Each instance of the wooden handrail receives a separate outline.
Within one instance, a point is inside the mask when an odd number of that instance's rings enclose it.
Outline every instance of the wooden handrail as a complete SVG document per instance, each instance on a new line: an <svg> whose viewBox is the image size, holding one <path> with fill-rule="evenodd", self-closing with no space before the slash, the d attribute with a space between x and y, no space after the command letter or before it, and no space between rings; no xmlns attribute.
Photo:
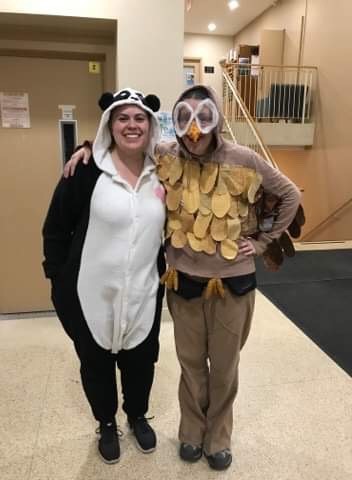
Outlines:
<svg viewBox="0 0 352 480"><path fill-rule="evenodd" d="M309 232L304 234L300 241L304 241L310 236L314 233L319 230L333 219L337 215L352 203L352 198L349 199L349 200L345 202L332 213L317 225L310 230Z"/></svg>
<svg viewBox="0 0 352 480"><path fill-rule="evenodd" d="M237 142L231 127L229 123L227 118L224 115L224 120L227 130L231 137L233 142L236 143L237 143Z"/></svg>

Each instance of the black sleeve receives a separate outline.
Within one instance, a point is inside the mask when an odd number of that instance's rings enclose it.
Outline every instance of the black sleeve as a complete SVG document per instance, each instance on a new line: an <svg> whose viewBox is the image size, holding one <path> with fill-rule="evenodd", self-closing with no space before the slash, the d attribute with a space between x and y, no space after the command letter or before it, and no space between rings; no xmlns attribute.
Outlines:
<svg viewBox="0 0 352 480"><path fill-rule="evenodd" d="M88 167L82 164L78 165L74 176L70 177L66 179L62 177L55 189L42 230L43 240L44 259L43 264L44 271L47 278L53 278L58 274L68 257L73 236L76 228L80 221L85 207L90 199L98 174L98 170L94 161L90 161Z"/></svg>
<svg viewBox="0 0 352 480"><path fill-rule="evenodd" d="M89 148L92 153L93 143L93 142L89 140L84 140L83 144L80 144L75 147L74 152L74 153L78 151L79 150L84 147Z"/></svg>

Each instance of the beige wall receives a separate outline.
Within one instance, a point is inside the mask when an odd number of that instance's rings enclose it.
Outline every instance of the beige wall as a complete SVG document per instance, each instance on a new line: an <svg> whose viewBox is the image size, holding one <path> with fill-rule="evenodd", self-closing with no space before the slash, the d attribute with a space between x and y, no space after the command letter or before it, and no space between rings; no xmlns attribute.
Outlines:
<svg viewBox="0 0 352 480"><path fill-rule="evenodd" d="M118 23L117 56L118 61L117 72L117 82L120 87L131 85L145 92L155 92L160 95L162 102L162 107L166 109L171 107L182 88L183 33L184 29L184 3L179 0L150 0L146 1L134 0L97 0L93 1L79 0L54 0L50 1L38 0L0 0L0 12L42 14L113 19L117 19Z"/></svg>
<svg viewBox="0 0 352 480"><path fill-rule="evenodd" d="M102 91L101 81L98 75L89 74L86 61L59 59L32 58L0 56L0 91L8 92L15 91L28 93L31 129L0 128L1 162L0 191L0 222L1 226L0 247L1 276L0 281L0 313L48 310L51 306L49 291L49 283L45 280L41 266L42 258L42 245L41 230L45 215L55 186L62 173L62 162L59 138L59 120L62 114L57 105L75 105L74 117L77 121L78 134L81 139L93 138L100 118L100 111L96 102L91 99L97 99Z"/></svg>
<svg viewBox="0 0 352 480"><path fill-rule="evenodd" d="M260 35L262 30L269 29L277 30L285 29L284 56L284 64L289 65L296 65L298 60L300 34L301 30L301 17L305 15L305 8L306 0L281 0L277 6L269 9L246 28L234 37L234 46L241 44L250 44L255 45L260 44ZM324 0L315 0L319 3L324 3Z"/></svg>
<svg viewBox="0 0 352 480"><path fill-rule="evenodd" d="M27 131L0 128L3 169L0 208L1 224L6 226L6 235L2 235L2 244L4 277L0 289L0 312L40 310L50 307L47 285L39 265L42 258L40 230L52 191L62 168L58 159L58 104L76 104L75 116L79 121L80 138L93 138L99 116L97 105L90 99L97 98L102 89L101 78L92 75L88 80L84 75L88 75L86 62L66 60L67 66L80 65L83 77L62 68L45 70L44 65L57 61L38 58L14 58L14 68L25 65L21 73L14 73L7 67L12 57L0 56L2 68L11 78L0 75L1 91L24 91L29 93L32 125ZM40 49L64 51L106 53L109 69L114 63L113 58L117 53L116 83L113 87L133 86L147 93L156 93L160 96L163 109L170 109L182 89L183 41L184 6L181 0L93 0L62 0L58 1L30 0L0 0L0 13L13 13L98 18L117 20L117 42L113 46L61 43L30 41L0 40L0 49ZM54 89L55 94L46 91L54 85L50 78L51 72L58 83ZM107 85L114 83L114 72L107 71ZM88 108L95 108L94 118L89 122ZM93 78L96 83L94 92L87 85ZM47 114L42 114L40 109L50 109L50 122ZM5 202L9 195L13 197L13 202Z"/></svg>
<svg viewBox="0 0 352 480"><path fill-rule="evenodd" d="M216 90L219 96L222 96L222 82L221 69L219 65L220 59L227 56L228 51L232 48L233 40L231 36L200 35L192 34L185 34L184 41L184 57L194 57L202 59L202 83L203 83L212 87ZM204 66L215 66L215 74L208 74L204 73Z"/></svg>
<svg viewBox="0 0 352 480"><path fill-rule="evenodd" d="M116 84L116 45L111 45L82 43L52 42L45 41L15 40L10 40L0 39L0 49L8 49L20 51L26 50L37 51L73 52L77 52L97 54L104 54L106 59L104 66L104 72L102 76L102 89L105 91L114 91ZM91 59L94 60L94 55Z"/></svg>
<svg viewBox="0 0 352 480"><path fill-rule="evenodd" d="M351 179L352 175L352 164L351 160L352 146L351 124L352 98L350 91L352 72L352 65L349 60L352 37L350 20L352 13L352 6L350 0L339 0L339 2L329 2L325 0L307 0L307 18L303 52L303 65L314 65L318 66L318 82L315 103L316 133L314 147L308 150L273 150L275 159L283 170L304 189L304 204L307 215L306 233L352 197ZM301 17L305 12L305 0L282 0L277 6L270 9L235 38L235 43L256 43L263 28L286 28L285 57L285 64L297 63L299 47ZM313 240L340 240L352 238L352 205L326 226L308 239Z"/></svg>

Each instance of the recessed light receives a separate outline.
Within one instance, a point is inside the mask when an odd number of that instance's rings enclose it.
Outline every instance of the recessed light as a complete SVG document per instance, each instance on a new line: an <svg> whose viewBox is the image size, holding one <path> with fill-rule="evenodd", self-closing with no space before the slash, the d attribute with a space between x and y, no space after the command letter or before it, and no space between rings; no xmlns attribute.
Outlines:
<svg viewBox="0 0 352 480"><path fill-rule="evenodd" d="M234 10L239 7L239 2L236 0L230 0L228 3L228 5L230 9L230 10Z"/></svg>
<svg viewBox="0 0 352 480"><path fill-rule="evenodd" d="M210 23L208 26L208 30L210 31L214 31L216 28L216 24L214 23Z"/></svg>

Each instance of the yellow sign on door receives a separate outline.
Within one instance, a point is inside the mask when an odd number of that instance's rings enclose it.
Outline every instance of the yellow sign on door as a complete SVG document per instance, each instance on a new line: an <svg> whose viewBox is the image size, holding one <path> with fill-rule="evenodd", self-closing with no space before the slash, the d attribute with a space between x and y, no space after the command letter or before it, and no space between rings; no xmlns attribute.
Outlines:
<svg viewBox="0 0 352 480"><path fill-rule="evenodd" d="M89 62L89 73L98 74L100 74L101 70L100 63L98 62Z"/></svg>

